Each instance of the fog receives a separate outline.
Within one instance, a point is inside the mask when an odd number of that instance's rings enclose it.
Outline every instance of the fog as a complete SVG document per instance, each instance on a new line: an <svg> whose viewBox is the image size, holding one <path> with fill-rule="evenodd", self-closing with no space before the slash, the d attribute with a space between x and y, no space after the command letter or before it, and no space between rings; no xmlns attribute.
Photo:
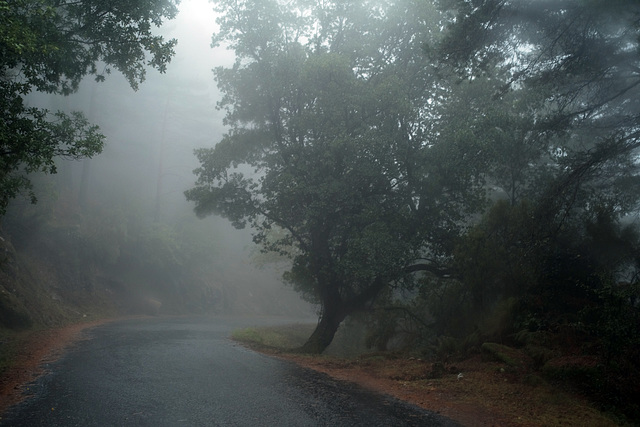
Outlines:
<svg viewBox="0 0 640 427"><path fill-rule="evenodd" d="M184 214L190 209L182 194L194 181L193 171L198 165L192 151L196 148L215 145L224 131L222 124L223 113L214 108L219 95L210 69L218 65L230 65L234 59L232 53L224 49L211 49L209 40L214 29L214 16L205 0L181 2L179 16L158 30L167 39L178 38L175 56L164 75L149 68L146 79L136 92L132 90L123 76L116 71L112 72L103 83L96 83L89 76L77 93L65 98L51 98L49 108L54 109L62 103L67 110L78 109L84 111L91 121L99 125L107 140L103 153L91 161L91 186L99 191L119 197L133 197L141 199L154 206L157 201L160 219L168 219ZM83 165L71 165L75 174Z"/></svg>
<svg viewBox="0 0 640 427"><path fill-rule="evenodd" d="M207 316L206 323L231 325L305 323L281 328L288 337L273 344L309 354L362 355L370 349L375 357L358 360L397 366L402 372L392 378L451 385L499 375L517 388L555 384L577 392L602 408L616 408L640 420L637 402L640 366L640 223L640 155L640 3L540 0L536 2L400 1L274 1L196 0L55 2L2 2L0 17L0 147L0 332L31 330L132 315L162 315L152 324L173 324L172 315ZM270 330L248 329L235 335L268 345Z"/></svg>
<svg viewBox="0 0 640 427"><path fill-rule="evenodd" d="M94 280L99 288L129 289L122 295L138 300L152 298L162 303L163 311L182 312L195 306L198 312L207 312L260 315L311 316L315 310L281 281L282 266L258 265L254 258L257 251L251 240L251 230L235 230L226 219L213 217L198 220L183 193L195 183L193 171L199 165L192 151L197 148L214 146L224 133L223 112L215 109L219 96L211 69L220 65L231 66L234 54L224 48L211 48L211 36L215 30L214 15L207 0L186 0L179 5L180 12L176 19L165 23L157 32L167 39L178 38L175 56L164 74L148 68L145 82L135 92L123 76L114 69L101 84L87 76L77 92L67 97L33 94L28 97L29 104L55 111L82 111L91 122L97 124L106 138L104 151L92 159L80 161L59 160L57 174L40 176L35 179L39 210L50 204L56 205L52 218L56 224L74 222L79 228L76 208L64 208L65 204L82 206L85 226L93 220L101 224L120 223L100 235L105 240L116 239L115 255L110 260L91 260L97 271ZM145 262L136 259L136 251L145 244L134 238L141 229L166 229L171 233L171 244L183 253L170 255L180 258L172 270L149 272L150 268L130 265ZM24 217L25 199L13 201L5 222L5 229L9 229ZM148 308L139 302L133 303L120 302L125 311L144 311ZM176 292L180 293L181 304L172 303ZM197 236L199 242L188 242L188 236ZM110 235L121 228L125 231L117 237ZM21 245L17 233L13 244ZM154 285L155 279L166 283ZM199 295L214 295L203 299Z"/></svg>

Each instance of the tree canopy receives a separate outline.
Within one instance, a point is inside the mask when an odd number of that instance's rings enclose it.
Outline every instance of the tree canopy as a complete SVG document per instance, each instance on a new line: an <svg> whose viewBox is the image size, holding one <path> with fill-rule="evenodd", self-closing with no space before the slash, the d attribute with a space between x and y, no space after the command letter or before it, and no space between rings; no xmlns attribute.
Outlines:
<svg viewBox="0 0 640 427"><path fill-rule="evenodd" d="M134 90L144 80L147 65L163 72L174 53L175 40L166 41L160 36L153 34L153 27L161 25L164 19L171 19L178 13L175 0L140 0L127 2L28 0L0 1L0 106L2 113L0 127L0 213L4 212L8 201L22 191L31 189L27 174L36 171L55 173L54 157L77 158L92 157L101 151L104 140L97 127L90 124L81 113L66 114L29 106L23 97L33 92L53 93L67 95L76 91L81 80L89 74L101 82L112 68L122 72ZM36 196L30 192L33 201Z"/></svg>
<svg viewBox="0 0 640 427"><path fill-rule="evenodd" d="M499 333L486 327L489 317L503 309L511 329L583 322L584 306L601 307L605 295L622 295L618 282L638 284L637 234L628 217L638 210L638 37L640 11L633 1L621 1L612 6L601 2L559 1L457 0L426 2L396 0L359 2L216 1L220 28L212 42L229 44L238 57L233 67L215 69L229 131L214 148L198 150L198 181L186 198L195 202L197 215L219 214L231 220L236 227L252 226L255 241L265 250L288 256L293 264L284 277L321 307L320 322L302 351L322 352L345 317L379 303L412 301L413 318L443 334ZM605 245L618 256L609 257L595 247ZM623 311L636 319L640 317L627 303ZM592 326L613 321L613 317L590 321Z"/></svg>
<svg viewBox="0 0 640 427"><path fill-rule="evenodd" d="M198 215L219 214L228 218L239 228L248 224L256 230L254 240L266 250L284 253L292 259L292 268L284 275L294 286L321 304L320 323L302 351L321 352L331 341L341 321L349 314L367 307L388 285L406 279L421 258L436 259L446 234L455 234L475 198L474 167L461 141L452 149L443 149L433 140L439 93L445 90L445 84L436 80L435 71L415 40L435 40L431 32L438 19L437 11L429 3L405 0L389 2L325 2L311 5L304 2L218 2L220 32L214 36L214 42L226 41L238 54L234 67L215 69L216 78L224 96L219 106L226 109L230 132L212 149L197 150L201 166L196 187L186 193L188 199L195 201ZM286 232L276 236L272 231L276 226Z"/></svg>
<svg viewBox="0 0 640 427"><path fill-rule="evenodd" d="M461 76L471 79L491 78L493 84L489 112L506 100L510 105L502 105L501 114L491 117L485 112L485 121L501 133L493 137L493 146L505 141L513 147L519 144L521 154L529 153L529 159L519 166L520 176L494 172L494 180L504 191L537 187L537 197L545 197L546 202L539 205L553 217L604 204L621 216L637 208L638 195L637 154L640 140L638 130L639 119L638 88L640 81L638 47L640 9L634 1L604 2L553 1L519 2L493 1L443 1L455 11L456 20L439 47L440 59L453 66ZM529 178L544 169L546 185ZM495 164L519 164L496 155ZM509 151L501 148L495 152L505 154ZM520 197L512 197L513 203L524 198Z"/></svg>

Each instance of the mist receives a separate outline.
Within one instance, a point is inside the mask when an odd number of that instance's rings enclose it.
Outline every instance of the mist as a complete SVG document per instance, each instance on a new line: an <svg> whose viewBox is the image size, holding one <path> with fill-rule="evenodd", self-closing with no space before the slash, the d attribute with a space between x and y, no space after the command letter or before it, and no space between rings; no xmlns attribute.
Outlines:
<svg viewBox="0 0 640 427"><path fill-rule="evenodd" d="M450 0L332 1L141 0L130 2L28 0L0 5L0 324L0 347L8 336L114 319L124 322L98 342L96 360L128 334L137 347L160 344L159 351L143 351L133 366L147 366L147 354L172 356L157 363L159 374L145 374L175 391L172 367L201 359L202 367L185 376L220 390L217 373L241 373L228 384L253 386L253 361L230 366L219 362L238 362L237 350L226 338L292 354L358 356L341 366L365 373L380 359L378 379L402 381L392 388L406 390L413 381L419 403L437 396L461 396L462 389L478 394L479 408L502 402L507 413L491 418L528 424L605 424L565 418L567 413L583 414L538 393L548 386L548 397L571 389L599 407L640 420L640 256L640 5L632 1L539 0L535 2ZM317 415L316 383L307 383L311 394L310 414ZM102 386L106 382L92 377L77 384ZM547 417L549 407L564 407L555 419ZM211 395L185 383L187 394ZM85 396L93 392L67 391L57 396ZM7 346L0 348L0 374L4 363ZM264 382L270 398L274 378ZM541 410L527 406L538 397ZM124 343L125 354L137 354ZM271 374L285 371L262 367Z"/></svg>
<svg viewBox="0 0 640 427"><path fill-rule="evenodd" d="M103 152L93 158L80 161L57 159L57 174L32 176L38 203L34 205L20 197L12 202L2 225L15 247L52 261L56 285L55 298L71 300L74 287L82 286L115 299L118 310L126 314L156 314L219 313L245 315L313 316L314 308L281 281L282 267L260 264L255 261L257 250L251 239L251 230L235 230L226 219L217 217L197 218L190 203L185 200L184 191L193 186L195 179L193 172L199 165L193 153L195 148L212 147L222 138L224 113L214 108L220 97L211 70L217 66L230 66L234 60L233 53L225 48L211 48L211 35L215 31L214 14L207 0L191 0L181 2L179 15L156 31L166 39L177 38L176 54L164 74L149 68L144 81L135 92L116 69L98 84L91 76L84 79L78 91L69 96L55 96L34 92L27 97L28 105L55 111L82 111L91 123L98 125L106 138ZM63 259L61 248L70 247L74 242L60 240L58 235L68 235L73 232L86 244L70 259ZM73 263L75 258L84 265L77 267L73 286L65 276L63 263ZM46 253L59 251L59 256Z"/></svg>

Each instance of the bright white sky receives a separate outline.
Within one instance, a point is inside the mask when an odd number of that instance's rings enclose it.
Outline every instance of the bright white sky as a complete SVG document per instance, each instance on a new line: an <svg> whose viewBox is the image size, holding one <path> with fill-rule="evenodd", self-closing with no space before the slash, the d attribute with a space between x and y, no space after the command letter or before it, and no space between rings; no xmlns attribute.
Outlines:
<svg viewBox="0 0 640 427"><path fill-rule="evenodd" d="M213 77L211 69L219 65L225 65L230 66L233 62L233 53L223 48L210 48L212 34L216 31L215 15L212 9L212 4L207 0L182 0L179 6L180 11L176 19L164 23L162 32L166 38L178 38L178 44L176 50L176 56L171 63L169 73L175 62L175 67L179 69L178 74L189 73L191 76L212 81Z"/></svg>
<svg viewBox="0 0 640 427"><path fill-rule="evenodd" d="M208 0L182 0L179 6L181 17L187 17L189 21L195 24L196 23L209 30L213 30L213 17L212 6Z"/></svg>

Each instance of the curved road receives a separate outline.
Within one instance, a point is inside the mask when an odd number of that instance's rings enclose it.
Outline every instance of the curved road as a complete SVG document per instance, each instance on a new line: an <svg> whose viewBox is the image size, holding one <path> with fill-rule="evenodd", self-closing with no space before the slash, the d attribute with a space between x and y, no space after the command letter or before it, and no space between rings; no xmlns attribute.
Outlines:
<svg viewBox="0 0 640 427"><path fill-rule="evenodd" d="M227 338L231 330L250 324L245 321L223 318L158 318L121 321L97 327L88 333L89 339L77 343L58 361L47 366L48 373L29 386L32 397L10 409L2 418L0 426L284 426L455 426L454 422L394 399L366 391L358 387L300 367L294 364L256 353L235 344Z"/></svg>

